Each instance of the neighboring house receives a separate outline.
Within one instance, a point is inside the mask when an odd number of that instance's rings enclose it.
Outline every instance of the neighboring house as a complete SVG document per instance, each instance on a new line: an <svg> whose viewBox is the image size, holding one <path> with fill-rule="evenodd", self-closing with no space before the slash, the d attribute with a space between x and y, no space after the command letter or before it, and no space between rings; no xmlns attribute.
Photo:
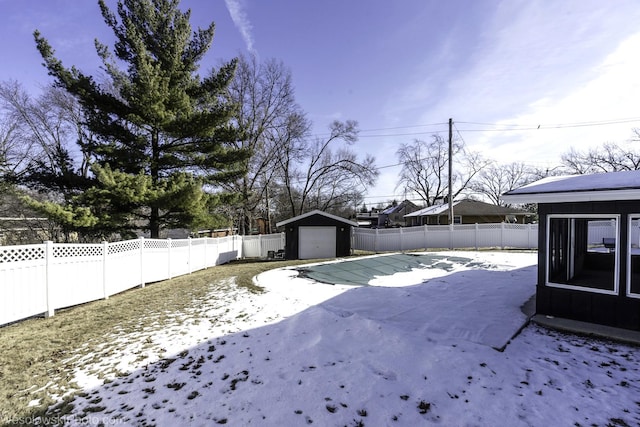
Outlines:
<svg viewBox="0 0 640 427"><path fill-rule="evenodd" d="M200 230L195 233L195 237L199 238L204 237L211 237L215 238L220 237L224 237L238 234L237 228L232 228L224 228L204 230Z"/></svg>
<svg viewBox="0 0 640 427"><path fill-rule="evenodd" d="M407 226L405 216L416 211L420 208L409 200L405 200L399 204L395 203L378 214L378 227L390 227Z"/></svg>
<svg viewBox="0 0 640 427"><path fill-rule="evenodd" d="M252 230L252 234L268 234L270 233L269 226L269 221L267 218L261 217L256 217L254 223L255 221L255 226Z"/></svg>
<svg viewBox="0 0 640 427"><path fill-rule="evenodd" d="M52 231L52 225L46 218L36 217L0 217L0 246L7 245L36 244L51 239Z"/></svg>
<svg viewBox="0 0 640 427"><path fill-rule="evenodd" d="M42 217L38 213L31 209L14 193L7 192L0 195L0 245L13 245L41 243L47 240L51 240L55 238L59 230L53 223L46 218Z"/></svg>
<svg viewBox="0 0 640 427"><path fill-rule="evenodd" d="M377 227L378 223L378 216L382 209L378 208L373 208L367 212L356 212L356 220L359 226L363 228L368 228Z"/></svg>
<svg viewBox="0 0 640 427"><path fill-rule="evenodd" d="M533 214L528 212L513 208L508 208L470 199L466 199L453 202L453 208L454 224L498 223L504 222L513 223L524 223L529 222ZM444 203L427 207L405 215L407 226L434 225L445 225L449 224L449 203Z"/></svg>
<svg viewBox="0 0 640 427"><path fill-rule="evenodd" d="M546 178L515 190L510 191L502 196L505 201L517 203L538 203L539 227L538 275L536 297L537 316L550 316L640 331L640 170L610 173Z"/></svg>

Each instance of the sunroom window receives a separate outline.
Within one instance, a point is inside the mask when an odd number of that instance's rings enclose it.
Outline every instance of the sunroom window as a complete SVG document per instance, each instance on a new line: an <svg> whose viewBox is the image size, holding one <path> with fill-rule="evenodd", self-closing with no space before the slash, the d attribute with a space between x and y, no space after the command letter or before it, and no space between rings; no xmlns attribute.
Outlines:
<svg viewBox="0 0 640 427"><path fill-rule="evenodd" d="M628 280L627 289L627 295L631 297L640 298L640 214L635 214L629 216L629 234L628 239L629 243L628 252L628 272L627 276Z"/></svg>
<svg viewBox="0 0 640 427"><path fill-rule="evenodd" d="M618 243L619 227L619 215L550 215L548 219L547 250L548 248L547 273L547 285L598 293L617 294L618 285L619 247Z"/></svg>

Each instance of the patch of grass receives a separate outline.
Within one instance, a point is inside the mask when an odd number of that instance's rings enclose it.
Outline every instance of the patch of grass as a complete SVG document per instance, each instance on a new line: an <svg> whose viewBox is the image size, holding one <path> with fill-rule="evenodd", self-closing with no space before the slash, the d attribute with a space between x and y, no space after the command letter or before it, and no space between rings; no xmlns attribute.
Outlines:
<svg viewBox="0 0 640 427"><path fill-rule="evenodd" d="M243 260L211 268L165 281L149 284L144 288L135 288L105 299L57 311L55 316L48 318L33 318L0 328L0 413L11 419L50 415L54 410L46 410L55 403L49 394L53 388L57 394L73 391L78 387L72 383L74 364L78 363L78 352L80 357L100 352L105 336L139 331L145 327L158 327L168 315L190 307L194 300L204 297L216 285L222 290L230 286L226 279L235 277L237 286L246 288L253 292L262 292L262 288L253 284L253 277L270 269L313 262L308 260L259 262ZM69 412L65 405L58 405L57 414ZM39 399L39 405L30 408L27 403Z"/></svg>
<svg viewBox="0 0 640 427"><path fill-rule="evenodd" d="M181 383L177 382L173 382L166 385L166 387L174 390L177 391L183 388L186 383L182 382Z"/></svg>
<svg viewBox="0 0 640 427"><path fill-rule="evenodd" d="M431 409L431 403L421 400L418 404L417 408L418 408L420 414L427 414Z"/></svg>

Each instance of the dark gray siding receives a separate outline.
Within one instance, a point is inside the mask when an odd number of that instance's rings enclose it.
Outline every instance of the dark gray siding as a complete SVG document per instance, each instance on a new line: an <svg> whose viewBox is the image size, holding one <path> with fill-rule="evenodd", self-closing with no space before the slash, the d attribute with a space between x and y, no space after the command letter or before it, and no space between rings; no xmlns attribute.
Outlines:
<svg viewBox="0 0 640 427"><path fill-rule="evenodd" d="M339 257L349 256L351 252L351 225L322 215L312 215L290 223L285 225L285 259L298 259L299 255L299 226L319 226L336 227L336 256Z"/></svg>
<svg viewBox="0 0 640 427"><path fill-rule="evenodd" d="M591 202L539 204L539 246L538 277L536 303L538 314L548 315L640 331L640 299L626 297L628 230L628 214L640 214L640 201L612 201L608 202ZM548 259L548 251L546 239L547 216L553 214L620 214L618 244L620 254L618 295L609 295L551 287L545 286L545 266Z"/></svg>

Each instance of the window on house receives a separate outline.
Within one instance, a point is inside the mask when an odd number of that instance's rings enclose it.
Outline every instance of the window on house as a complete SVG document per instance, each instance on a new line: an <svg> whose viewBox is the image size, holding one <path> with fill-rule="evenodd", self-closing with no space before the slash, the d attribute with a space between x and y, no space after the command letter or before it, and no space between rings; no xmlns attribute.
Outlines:
<svg viewBox="0 0 640 427"><path fill-rule="evenodd" d="M456 224L462 224L462 217L459 215L454 215L454 219L453 223Z"/></svg>
<svg viewBox="0 0 640 427"><path fill-rule="evenodd" d="M627 286L627 295L631 297L640 298L640 214L634 214L629 217L628 239Z"/></svg>
<svg viewBox="0 0 640 427"><path fill-rule="evenodd" d="M552 215L548 217L547 240L548 257L547 264L547 285L557 287L581 290L599 293L616 294L618 287L619 246L617 242L619 215Z"/></svg>

